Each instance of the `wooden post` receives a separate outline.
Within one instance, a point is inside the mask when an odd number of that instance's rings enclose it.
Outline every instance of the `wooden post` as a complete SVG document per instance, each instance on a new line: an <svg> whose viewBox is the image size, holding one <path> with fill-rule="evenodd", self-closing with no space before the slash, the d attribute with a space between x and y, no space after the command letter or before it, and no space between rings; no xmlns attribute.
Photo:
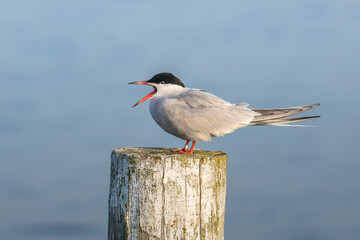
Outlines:
<svg viewBox="0 0 360 240"><path fill-rule="evenodd" d="M227 160L227 155L222 152L215 152L195 150L193 154L182 154L172 153L173 149L137 148L122 148L113 150L111 160L111 172L109 202L108 240L150 240L154 239L169 240L176 239L191 240L195 239L204 240L212 239L217 240L224 238L224 228Z"/></svg>

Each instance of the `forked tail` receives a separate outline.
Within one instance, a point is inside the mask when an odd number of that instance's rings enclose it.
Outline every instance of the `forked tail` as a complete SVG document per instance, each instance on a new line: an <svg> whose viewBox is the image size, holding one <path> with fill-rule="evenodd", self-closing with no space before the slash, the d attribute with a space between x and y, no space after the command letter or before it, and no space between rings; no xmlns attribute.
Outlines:
<svg viewBox="0 0 360 240"><path fill-rule="evenodd" d="M259 115L255 116L253 120L249 123L249 126L271 125L284 126L292 126L290 125L284 125L287 123L302 121L310 119L319 118L320 116L298 117L288 117L290 116L298 114L314 108L320 105L321 104L313 104L313 105L297 107L282 109L250 109L252 110L259 114Z"/></svg>

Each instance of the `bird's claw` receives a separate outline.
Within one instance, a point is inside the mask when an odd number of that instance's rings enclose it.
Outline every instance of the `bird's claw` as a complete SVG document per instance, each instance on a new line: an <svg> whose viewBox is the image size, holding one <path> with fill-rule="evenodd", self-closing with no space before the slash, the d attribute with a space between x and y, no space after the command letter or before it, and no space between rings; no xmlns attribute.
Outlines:
<svg viewBox="0 0 360 240"><path fill-rule="evenodd" d="M193 153L193 151L185 149L180 149L182 150L175 150L173 151L174 153L187 154Z"/></svg>

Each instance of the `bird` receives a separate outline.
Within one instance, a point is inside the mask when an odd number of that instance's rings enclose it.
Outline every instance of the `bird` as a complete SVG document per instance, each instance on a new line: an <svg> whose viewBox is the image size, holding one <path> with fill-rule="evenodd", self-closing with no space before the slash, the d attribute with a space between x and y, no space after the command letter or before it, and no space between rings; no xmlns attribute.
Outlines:
<svg viewBox="0 0 360 240"><path fill-rule="evenodd" d="M141 81L131 82L127 84L147 85L153 87L153 91L148 94L136 103L133 108L148 99L151 99L149 106L150 114L157 124L166 132L186 141L184 148L173 151L182 154L188 154L193 153L195 144L200 141L210 141L212 137L222 136L243 127L250 126L270 125L287 126L287 123L297 122L320 117L321 116L295 117L288 117L314 108L320 105L319 103L307 106L303 106L287 108L267 109L256 109L248 108L249 104L245 103L240 103L234 104L224 100L204 90L192 88L187 88L181 80L171 73L167 72L163 72L155 75L150 79L146 81ZM187 148L192 140L191 149Z"/></svg>

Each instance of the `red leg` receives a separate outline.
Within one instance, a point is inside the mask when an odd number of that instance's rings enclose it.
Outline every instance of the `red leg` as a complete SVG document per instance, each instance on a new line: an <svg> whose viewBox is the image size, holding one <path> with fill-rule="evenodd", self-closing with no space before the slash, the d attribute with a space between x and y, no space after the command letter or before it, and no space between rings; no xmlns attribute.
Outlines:
<svg viewBox="0 0 360 240"><path fill-rule="evenodd" d="M193 141L192 146L190 150L187 150L188 143L190 142L189 139L186 143L184 148L180 150L176 150L172 152L177 152L182 154L186 154L193 153L193 150L196 143L197 142Z"/></svg>
<svg viewBox="0 0 360 240"><path fill-rule="evenodd" d="M194 140L191 148L190 151L186 152L189 153L193 153L193 150L196 143Z"/></svg>

